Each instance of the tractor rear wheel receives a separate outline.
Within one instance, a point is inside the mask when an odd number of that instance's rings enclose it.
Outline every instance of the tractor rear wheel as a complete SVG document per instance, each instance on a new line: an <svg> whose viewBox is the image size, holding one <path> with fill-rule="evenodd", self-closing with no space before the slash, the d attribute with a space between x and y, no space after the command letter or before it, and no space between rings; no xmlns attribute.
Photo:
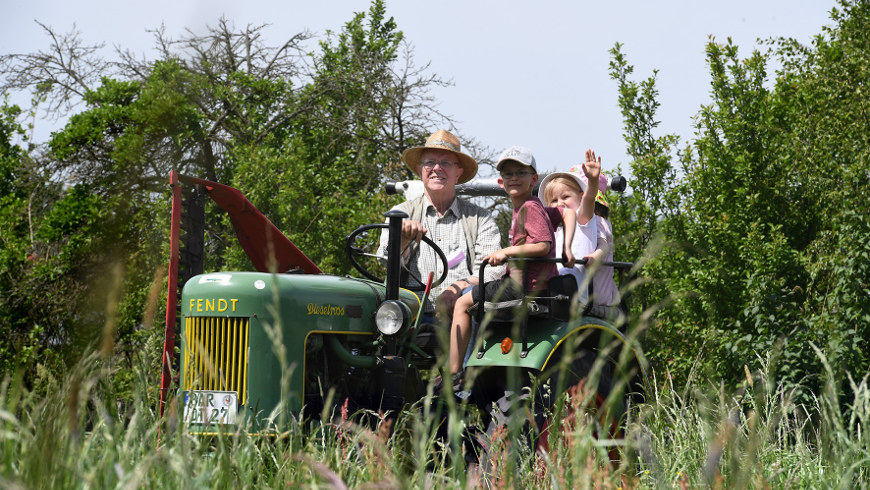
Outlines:
<svg viewBox="0 0 870 490"><path fill-rule="evenodd" d="M548 400L539 388L540 405L547 408L541 413L536 414L536 422L541 429L536 440L536 452L547 453L558 444L564 446L572 443L572 435L581 429L583 425L591 426L591 433L597 439L618 439L621 434L621 422L626 410L625 397L620 395L609 400L614 387L614 361L606 357L596 363L597 356L595 351L585 349L578 352L564 370L564 375L559 379L560 372L551 377L550 391L555 392L556 396ZM608 454L611 461L618 461L619 453L615 447L610 446Z"/></svg>
<svg viewBox="0 0 870 490"><path fill-rule="evenodd" d="M607 402L613 387L613 365L608 358L596 364L597 353L591 349L576 350L571 359L553 373L537 373L537 386L531 386L528 382L518 390L509 390L504 380L504 374L483 376L476 381L473 393L484 419L486 430L479 438L479 465L486 474L496 475L504 468L515 467L516 458L532 457L532 449L536 453L548 452L556 447L571 444L571 437L581 424L593 424L592 432L598 439L616 439L621 432L620 423L625 410L623 400L617 400L608 407ZM618 459L618 452L612 448L607 452L611 460ZM529 371L519 375L530 379ZM556 436L562 438L557 444Z"/></svg>

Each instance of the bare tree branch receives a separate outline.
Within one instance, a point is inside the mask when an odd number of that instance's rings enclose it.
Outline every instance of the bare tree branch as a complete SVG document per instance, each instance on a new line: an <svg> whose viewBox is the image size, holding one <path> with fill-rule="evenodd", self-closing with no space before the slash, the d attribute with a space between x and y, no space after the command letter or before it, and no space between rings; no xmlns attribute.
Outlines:
<svg viewBox="0 0 870 490"><path fill-rule="evenodd" d="M110 63L102 59L98 54L105 44L87 45L82 41L80 32L74 28L69 34L58 34L51 27L36 21L51 39L50 50L27 54L12 54L0 56L0 91L30 91L34 98L34 105L44 100L46 104L43 108L46 116L56 120L67 115L98 82L102 76L111 76Z"/></svg>

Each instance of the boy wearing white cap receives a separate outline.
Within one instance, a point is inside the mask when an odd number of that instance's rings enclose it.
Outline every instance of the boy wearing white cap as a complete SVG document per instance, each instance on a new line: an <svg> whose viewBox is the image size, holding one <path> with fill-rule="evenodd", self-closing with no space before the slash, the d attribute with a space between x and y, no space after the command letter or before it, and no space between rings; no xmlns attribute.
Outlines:
<svg viewBox="0 0 870 490"><path fill-rule="evenodd" d="M501 173L498 182L512 200L513 216L509 234L510 246L493 253L484 258L491 265L503 265L509 257L538 257L555 258L553 225L542 203L532 192L538 180L535 160L530 150L523 147L515 146L507 149L500 156L496 168ZM556 265L552 262L530 262L524 271L508 266L508 273L500 279L488 282L484 285L486 297L498 301L506 301L523 298L526 293L546 290L549 279L557 275ZM462 363L471 335L471 317L467 310L472 306L477 295L478 284L473 290L460 297L456 302L450 336L449 367L451 371L454 390L462 381ZM565 253L573 262L570 250L570 237L565 237L568 244ZM572 219L570 230L575 227ZM574 213L565 213L570 218Z"/></svg>

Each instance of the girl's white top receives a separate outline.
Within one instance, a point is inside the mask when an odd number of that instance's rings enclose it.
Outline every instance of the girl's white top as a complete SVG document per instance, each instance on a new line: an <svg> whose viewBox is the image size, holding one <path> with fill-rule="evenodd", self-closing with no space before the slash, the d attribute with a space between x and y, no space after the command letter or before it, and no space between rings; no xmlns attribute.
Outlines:
<svg viewBox="0 0 870 490"><path fill-rule="evenodd" d="M596 216L585 225L577 224L571 248L576 260L592 254L598 247L605 251L606 261L613 261L613 241L612 230L609 220ZM593 288L593 304L611 306L619 304L621 298L613 277L613 268L603 266L598 268L591 279ZM584 265L577 264L573 268L559 267L558 271L560 275L573 275L577 282L580 302L584 303L588 301L589 282ZM562 248L564 243L563 227L561 226L555 231L555 244L557 256L561 255Z"/></svg>
<svg viewBox="0 0 870 490"><path fill-rule="evenodd" d="M584 225L577 223L571 249L576 259L581 259L595 251L597 242L597 219L592 219ZM589 284L588 280L584 281L586 269L584 265L578 264L571 268L567 268L561 265L557 268L560 275L565 275L569 274L574 276L577 282L580 301L586 303L588 296L588 288ZM560 226L555 233L555 249L558 257L561 256L564 242L563 226Z"/></svg>

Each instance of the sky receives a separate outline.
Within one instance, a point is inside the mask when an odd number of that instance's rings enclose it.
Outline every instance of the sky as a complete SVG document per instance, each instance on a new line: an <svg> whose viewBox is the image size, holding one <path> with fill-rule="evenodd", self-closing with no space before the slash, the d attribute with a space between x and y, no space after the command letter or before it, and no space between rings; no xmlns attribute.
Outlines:
<svg viewBox="0 0 870 490"><path fill-rule="evenodd" d="M782 36L807 44L831 22L829 12L838 3L833 0L734 0L726 2L705 0L515 1L443 0L436 2L386 0L386 10L412 44L417 65L431 62L431 70L454 84L433 92L441 111L454 117L459 137L472 137L497 152L513 144L529 147L534 153L540 171L564 170L580 162L587 147L601 156L605 172L619 163L628 168L616 82L609 77L610 49L618 42L634 70L633 79L640 82L657 72L659 136L674 133L685 143L693 137L692 119L702 104L709 103L709 79L704 50L710 36L723 43L729 36L740 48L740 57L748 57L759 39ZM123 0L0 0L0 54L28 53L47 49L51 41L36 20L63 34L77 28L86 44L106 43L105 56L111 56L114 45L154 58L152 30L163 25L170 36L181 37L187 29L199 34L223 16L240 28L249 25L270 24L263 32L269 44L278 44L304 29L322 37L326 30L339 31L355 12L367 11L370 3L362 0L153 0L142 2ZM37 120L35 139L44 142L59 123Z"/></svg>

